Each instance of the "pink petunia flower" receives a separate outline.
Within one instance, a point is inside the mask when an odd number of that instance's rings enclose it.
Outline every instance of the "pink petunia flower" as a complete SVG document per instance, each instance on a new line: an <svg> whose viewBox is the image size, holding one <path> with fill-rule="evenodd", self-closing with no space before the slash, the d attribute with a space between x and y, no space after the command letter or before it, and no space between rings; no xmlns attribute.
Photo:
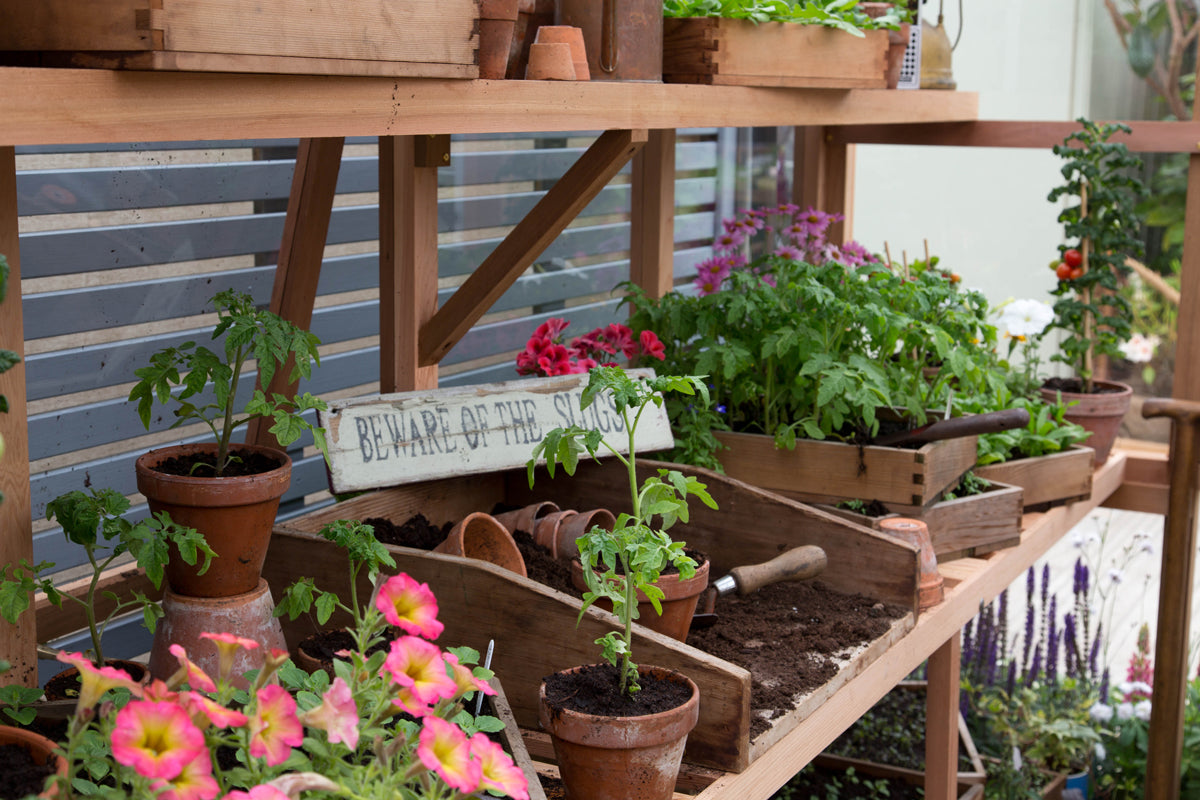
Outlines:
<svg viewBox="0 0 1200 800"><path fill-rule="evenodd" d="M212 760L207 750L202 750L196 753L195 757L184 765L180 774L170 781L160 780L153 783L151 788L162 793L157 795L157 800L212 800L217 797L220 789L212 774Z"/></svg>
<svg viewBox="0 0 1200 800"><path fill-rule="evenodd" d="M106 692L113 689L124 688L140 698L142 691L142 686L121 669L109 666L97 667L81 653L70 653L58 652L57 659L61 662L74 666L78 670L80 678L80 689L76 707L76 713L90 712Z"/></svg>
<svg viewBox="0 0 1200 800"><path fill-rule="evenodd" d="M180 664L180 668L169 680L169 684L176 687L185 682L193 689L206 692L217 692L217 685L203 670L188 658L186 651L181 644L170 644L169 652L176 657Z"/></svg>
<svg viewBox="0 0 1200 800"><path fill-rule="evenodd" d="M528 800L528 784L525 775L513 762L511 758L500 745L494 742L482 733L476 733L470 740L471 755L478 761L481 771L480 788L486 790L495 790L514 800Z"/></svg>
<svg viewBox="0 0 1200 800"><path fill-rule="evenodd" d="M242 712L227 708L214 700L198 692L185 692L179 694L179 701L189 714L194 724L203 730L209 725L213 725L219 728L234 728L241 727L247 724L247 717Z"/></svg>
<svg viewBox="0 0 1200 800"><path fill-rule="evenodd" d="M436 772L450 787L466 794L474 792L480 787L482 765L471 757L470 744L462 730L453 724L434 716L425 717L423 728L420 733L417 753L420 760L425 767Z"/></svg>
<svg viewBox="0 0 1200 800"><path fill-rule="evenodd" d="M303 724L325 731L331 743L344 743L352 750L356 748L359 740L358 711L348 686L341 677L337 677L330 685L323 697L320 705L299 715Z"/></svg>
<svg viewBox="0 0 1200 800"><path fill-rule="evenodd" d="M276 766L287 760L292 748L303 743L303 728L296 715L296 703L287 691L278 685L273 684L264 687L258 691L252 712L249 717L250 744L249 753L256 758L265 758L267 765Z"/></svg>
<svg viewBox="0 0 1200 800"><path fill-rule="evenodd" d="M420 703L433 704L442 699L451 699L457 694L456 682L447 674L446 663L439 648L429 642L414 636L404 636L393 641L383 666L399 686L409 688Z"/></svg>
<svg viewBox="0 0 1200 800"><path fill-rule="evenodd" d="M389 578L380 588L376 601L377 607L389 624L399 627L409 634L422 636L431 640L438 638L445 626L437 620L438 607L435 595L427 584L418 582L403 572Z"/></svg>
<svg viewBox="0 0 1200 800"><path fill-rule="evenodd" d="M469 667L460 663L457 657L452 653L446 653L443 658L450 669L457 688L456 697L480 690L484 695L496 695L495 691L488 682L477 678Z"/></svg>
<svg viewBox="0 0 1200 800"><path fill-rule="evenodd" d="M180 775L185 765L194 760L198 753L207 757L208 750L203 735L183 708L173 703L158 701L131 701L117 713L115 728L111 736L113 758L119 763L131 767L142 777L171 780Z"/></svg>
<svg viewBox="0 0 1200 800"><path fill-rule="evenodd" d="M217 633L205 632L200 634L200 638L211 640L217 647L219 659L218 664L218 680L223 683L228 681L232 675L234 660L239 650L243 649L250 650L256 649L260 646L257 641L237 636L231 633L221 632Z"/></svg>

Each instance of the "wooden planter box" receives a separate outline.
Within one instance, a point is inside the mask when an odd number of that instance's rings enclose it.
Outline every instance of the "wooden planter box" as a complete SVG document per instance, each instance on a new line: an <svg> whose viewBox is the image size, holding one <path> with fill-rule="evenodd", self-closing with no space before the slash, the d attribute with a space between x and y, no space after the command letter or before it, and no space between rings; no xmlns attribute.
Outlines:
<svg viewBox="0 0 1200 800"><path fill-rule="evenodd" d="M715 435L726 448L718 455L726 474L751 484L781 492L805 502L834 503L854 499L872 499L905 506L923 507L939 499L944 490L954 485L976 462L977 437L971 436L929 443L917 449L852 445L829 441L797 440L794 450L776 449L773 437L757 434L719 432Z"/></svg>
<svg viewBox="0 0 1200 800"><path fill-rule="evenodd" d="M814 710L828 694L877 658L914 625L919 557L915 548L820 511L705 470L694 470L720 506L717 512L695 503L689 524L673 527L672 534L709 555L714 575L722 575L735 566L768 560L786 548L812 543L825 548L829 563L820 580L836 591L859 593L913 610L882 637L850 657L836 677L801 700L799 707L774 719L772 728L750 740L751 676L745 669L637 625L637 648L641 662L679 669L698 683L702 696L699 724L689 737L685 758L691 763L738 772ZM493 668L503 681L517 721L524 728L537 729L536 699L541 677L560 669L599 660L595 639L616 627L616 617L593 608L578 621L580 600L486 562L401 547L391 547L398 569L428 583L438 597L444 641L484 650L489 639L496 639ZM344 594L348 589L346 553L315 534L327 521L384 516L400 524L419 511L438 526L476 510L490 510L500 501L514 506L551 498L564 508L621 508L628 490L622 464L582 462L573 478L558 472L554 481L542 474L531 492L523 468L426 481L379 490L279 524L275 531L263 572L276 596L299 576L313 577L318 586ZM292 647L315 629L311 620L283 621L285 635ZM664 465L639 458L639 466L648 472ZM370 591L364 577L359 592Z"/></svg>
<svg viewBox="0 0 1200 800"><path fill-rule="evenodd" d="M0 0L0 51L5 51L8 63L126 69L459 78L476 78L478 0L355 0L351 3L326 0L259 0L253 3L223 0Z"/></svg>
<svg viewBox="0 0 1200 800"><path fill-rule="evenodd" d="M857 521L877 529L884 518L900 516L920 519L926 523L938 560L943 562L957 558L979 556L992 551L1016 545L1020 541L1023 489L992 480L992 487L980 494L937 502L927 507L917 508L886 504L891 513L878 516L867 516L845 509L822 505L818 507L849 520Z"/></svg>
<svg viewBox="0 0 1200 800"><path fill-rule="evenodd" d="M523 773L527 781L530 800L546 800L534 763L526 746L510 704L498 677L494 677L489 683L496 692L495 696L485 696L485 707L491 705L490 713L504 723L504 729L498 733L502 739L505 750L512 756L514 763Z"/></svg>
<svg viewBox="0 0 1200 800"><path fill-rule="evenodd" d="M825 26L772 22L756 24L747 20L711 18L669 18L663 20L663 78L665 82L752 86L836 88L886 88L887 31L868 31L860 38Z"/></svg>
<svg viewBox="0 0 1200 800"><path fill-rule="evenodd" d="M975 474L990 481L999 482L1021 487L1024 491L1024 509L1044 508L1049 505L1088 499L1091 495L1094 451L1090 447L1075 445L1061 452L1033 458L1026 458L974 468Z"/></svg>

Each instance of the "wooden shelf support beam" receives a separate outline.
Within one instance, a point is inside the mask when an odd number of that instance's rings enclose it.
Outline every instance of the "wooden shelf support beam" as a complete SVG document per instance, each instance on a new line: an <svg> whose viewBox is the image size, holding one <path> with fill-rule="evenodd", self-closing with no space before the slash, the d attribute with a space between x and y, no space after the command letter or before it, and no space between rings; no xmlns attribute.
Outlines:
<svg viewBox="0 0 1200 800"><path fill-rule="evenodd" d="M793 184L793 202L804 208L811 207L825 212L842 214L845 220L830 226L828 238L831 242L842 243L853 237L854 146L836 138L832 128L824 126L797 126L794 133L795 150Z"/></svg>
<svg viewBox="0 0 1200 800"><path fill-rule="evenodd" d="M931 800L953 800L957 797L959 693L961 654L961 638L956 633L929 656L926 703L925 796Z"/></svg>
<svg viewBox="0 0 1200 800"><path fill-rule="evenodd" d="M631 218L630 280L645 290L651 298L660 298L674 289L675 146L676 130L651 130L647 143L633 158Z"/></svg>
<svg viewBox="0 0 1200 800"><path fill-rule="evenodd" d="M483 262L420 330L420 367L435 366L605 186L648 140L648 132L643 130L610 130L602 134Z"/></svg>

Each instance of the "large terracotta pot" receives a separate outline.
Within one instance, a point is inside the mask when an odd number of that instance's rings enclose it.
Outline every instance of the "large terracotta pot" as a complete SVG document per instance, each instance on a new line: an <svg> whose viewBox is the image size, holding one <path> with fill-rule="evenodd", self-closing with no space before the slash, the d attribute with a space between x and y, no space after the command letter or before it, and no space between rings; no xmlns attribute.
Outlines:
<svg viewBox="0 0 1200 800"><path fill-rule="evenodd" d="M480 79L504 79L518 14L518 0L482 0L480 6L478 61Z"/></svg>
<svg viewBox="0 0 1200 800"><path fill-rule="evenodd" d="M34 762L38 764L45 764L48 759L56 759L56 771L59 776L66 777L68 766L67 761L54 755L56 744L44 736L20 728L8 726L0 726L0 744L22 745L27 748ZM37 798L54 798L59 796L56 787L52 787L38 794Z"/></svg>
<svg viewBox="0 0 1200 800"><path fill-rule="evenodd" d="M561 776L571 800L669 800L673 795L687 736L698 721L699 693L695 684L683 674L659 667L641 666L638 674L687 683L691 689L690 699L681 706L656 714L631 717L598 716L565 709L552 711L547 702L544 682L539 691L538 716L542 727L550 734ZM564 672L573 672L583 668L577 667Z"/></svg>
<svg viewBox="0 0 1200 800"><path fill-rule="evenodd" d="M154 466L169 458L202 452L214 453L216 443L173 446L151 451L138 458L136 464L138 490L147 497L151 512L167 511L174 522L199 530L216 553L209 570L203 575L197 575L198 567L185 564L174 552L166 568L167 582L177 594L194 597L228 597L247 593L257 589L280 499L290 484L291 460L286 454L274 449L255 445L233 445L234 451L254 451L275 459L280 464L277 469L256 475L220 478L170 475L156 470Z"/></svg>
<svg viewBox="0 0 1200 800"><path fill-rule="evenodd" d="M697 568L691 579L681 580L678 573L661 575L655 585L665 594L660 602L662 614L657 614L653 606L641 592L638 596L638 623L679 641L685 641L700 597L708 586L710 563L706 558ZM572 582L578 590L587 591L587 585L583 575L581 562L577 559L571 563ZM601 599L596 602L595 606L611 611L612 607L608 601Z"/></svg>
<svg viewBox="0 0 1200 800"><path fill-rule="evenodd" d="M1084 443L1095 451L1094 467L1099 467L1106 462L1124 417L1130 408L1132 400L1132 388L1126 384L1109 381L1095 381L1095 386L1110 391L1088 394L1064 391L1043 386L1040 390L1041 396L1048 402L1055 403L1060 393L1066 408L1065 419L1080 425L1093 434Z"/></svg>

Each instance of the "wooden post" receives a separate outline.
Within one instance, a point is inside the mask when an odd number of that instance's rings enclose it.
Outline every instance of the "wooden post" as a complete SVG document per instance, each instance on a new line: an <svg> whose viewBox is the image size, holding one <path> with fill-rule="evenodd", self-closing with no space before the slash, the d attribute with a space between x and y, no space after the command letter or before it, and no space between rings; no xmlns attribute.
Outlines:
<svg viewBox="0 0 1200 800"><path fill-rule="evenodd" d="M854 170L854 145L845 143L826 127L809 126L795 128L794 147L793 201L803 208L812 207L828 213L841 213L845 221L831 225L828 237L831 242L840 244L852 238Z"/></svg>
<svg viewBox="0 0 1200 800"><path fill-rule="evenodd" d="M304 329L310 327L345 138L331 137L300 140L269 309ZM266 392L294 396L299 384L288 380L293 365L290 359L278 368ZM276 447L278 443L269 431L271 420L260 418L250 423L246 441Z"/></svg>
<svg viewBox="0 0 1200 800"><path fill-rule="evenodd" d="M379 137L380 203L380 335L381 350L380 389L384 393L436 388L438 381L437 363L421 367L418 349L420 330L437 312L438 253L437 226L437 167L449 163L449 136Z"/></svg>
<svg viewBox="0 0 1200 800"><path fill-rule="evenodd" d="M1195 354L1200 352L1200 154L1192 154L1189 158L1185 216L1185 230L1181 262L1181 285L1179 311L1177 318L1177 352L1181 354ZM1175 399L1200 400L1200 360L1193 357L1183 357L1176 360L1172 394Z"/></svg>
<svg viewBox="0 0 1200 800"><path fill-rule="evenodd" d="M675 159L676 130L670 129L650 130L646 144L633 158L631 218L630 280L642 287L651 298L661 298L672 290L674 285L674 247Z"/></svg>
<svg viewBox="0 0 1200 800"><path fill-rule="evenodd" d="M5 496L0 505L0 564L14 565L33 558L28 432L25 378L25 367L23 361L0 376L0 394L7 398L9 413L0 413L0 431L4 444L4 453L0 461L0 491ZM5 300L0 305L0 347L24 356L23 324L20 261L18 240L15 150L11 147L0 147L0 253L6 256L10 269ZM0 676L0 684L37 685L35 614L31 608L14 626L0 619L0 656L11 663L12 671Z"/></svg>
<svg viewBox="0 0 1200 800"><path fill-rule="evenodd" d="M929 800L954 800L957 796L958 733L961 644L960 634L956 632L929 657L927 674L926 749L925 797Z"/></svg>

